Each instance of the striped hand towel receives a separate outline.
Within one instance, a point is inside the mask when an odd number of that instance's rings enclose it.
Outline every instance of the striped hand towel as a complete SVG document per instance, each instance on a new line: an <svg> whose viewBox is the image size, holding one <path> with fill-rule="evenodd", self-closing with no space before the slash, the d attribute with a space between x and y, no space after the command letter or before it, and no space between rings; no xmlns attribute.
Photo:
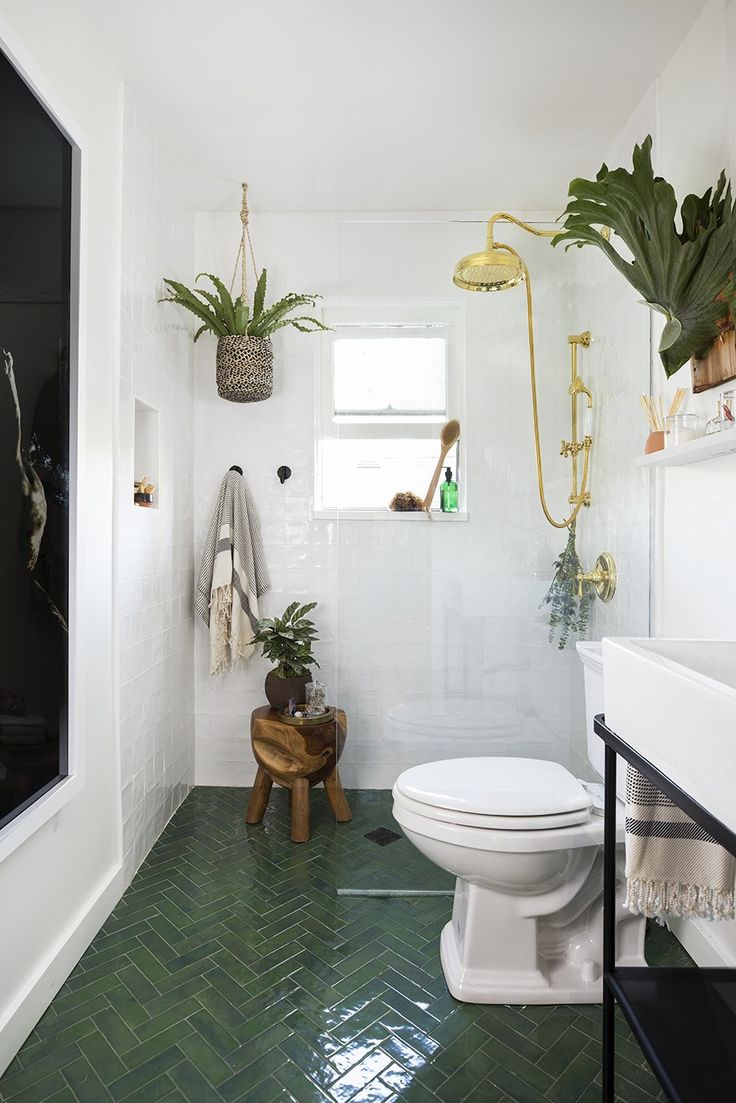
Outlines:
<svg viewBox="0 0 736 1103"><path fill-rule="evenodd" d="M625 830L626 856L626 907L633 913L664 920L666 915L696 917L708 919L732 919L734 915L734 879L736 875L736 860L652 783L630 766L628 768Z"/></svg>
<svg viewBox="0 0 736 1103"><path fill-rule="evenodd" d="M239 472L231 470L223 478L202 556L195 594L195 608L210 629L210 669L213 676L247 661L254 649L252 638L259 617L258 600L270 587L263 551L260 528L254 504L244 478Z"/></svg>

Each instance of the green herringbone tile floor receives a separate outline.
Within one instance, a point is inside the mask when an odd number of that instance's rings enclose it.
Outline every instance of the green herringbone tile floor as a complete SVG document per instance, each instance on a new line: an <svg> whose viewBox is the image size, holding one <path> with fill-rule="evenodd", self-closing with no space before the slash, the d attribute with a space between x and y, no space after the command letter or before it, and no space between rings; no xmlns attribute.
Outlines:
<svg viewBox="0 0 736 1103"><path fill-rule="evenodd" d="M375 898L336 895L336 886L360 887L355 868L363 861L366 882L379 887L384 869L406 863L403 878L420 888L430 875L403 841L382 849L362 839L366 830L392 825L388 794L351 791L354 823L335 826L321 790L312 793L313 835L309 844L290 844L287 794L275 791L263 825L245 828L246 789L195 789L167 828L121 902L1 1080L2 1103L289 1103L599 1103L599 1008L595 1007L478 1007L458 1004L446 992L438 957L438 935L452 908L448 897ZM622 1026L618 1033L619 1097L626 1103L651 1103L660 1096L638 1048ZM686 963L684 953L664 930L650 936L650 955L657 964Z"/></svg>

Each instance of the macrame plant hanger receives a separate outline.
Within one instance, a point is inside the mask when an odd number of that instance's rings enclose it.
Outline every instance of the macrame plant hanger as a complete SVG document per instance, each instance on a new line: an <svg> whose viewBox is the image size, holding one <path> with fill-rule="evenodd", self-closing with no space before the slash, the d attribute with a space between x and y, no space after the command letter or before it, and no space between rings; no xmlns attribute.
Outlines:
<svg viewBox="0 0 736 1103"><path fill-rule="evenodd" d="M262 401L270 398L273 392L273 352L270 340L259 336L249 335L247 331L220 337L218 341L216 368L217 391L220 397L228 401L243 403ZM242 200L240 216L242 225L241 238L229 291L232 298L239 267L241 288L239 298L245 308L250 309L248 297L248 258L252 264L256 285L259 277L249 230L249 210L247 200L248 185L244 182L242 186ZM241 305L237 300L233 306Z"/></svg>
<svg viewBox="0 0 736 1103"><path fill-rule="evenodd" d="M249 211L247 199L248 186L247 182L242 182L242 199L240 217L242 225L242 230L240 242L230 286L230 294L232 295L238 270L240 266L241 278L241 286L240 297L244 303L248 304L247 291L247 256L250 256L256 284L258 280L258 274L249 227Z"/></svg>

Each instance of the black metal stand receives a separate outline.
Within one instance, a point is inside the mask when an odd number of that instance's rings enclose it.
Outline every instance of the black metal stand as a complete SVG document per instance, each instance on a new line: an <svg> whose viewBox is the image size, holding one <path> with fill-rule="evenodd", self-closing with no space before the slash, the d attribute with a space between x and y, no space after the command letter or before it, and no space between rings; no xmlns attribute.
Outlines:
<svg viewBox="0 0 736 1103"><path fill-rule="evenodd" d="M704 968L640 968L616 966L616 754L631 764L730 852L736 856L736 834L714 817L696 801L619 738L606 725L601 715L594 719L594 732L605 741L604 906L602 1078L604 1103L615 1103L615 1006L620 1007L665 1094L672 1103L702 1103L707 1099L736 1099L736 969Z"/></svg>

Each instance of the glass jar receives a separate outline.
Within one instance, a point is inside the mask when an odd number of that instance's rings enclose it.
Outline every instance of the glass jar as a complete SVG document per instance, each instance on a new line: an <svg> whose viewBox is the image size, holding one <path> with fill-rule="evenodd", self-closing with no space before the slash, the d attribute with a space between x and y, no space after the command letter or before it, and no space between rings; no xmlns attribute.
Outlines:
<svg viewBox="0 0 736 1103"><path fill-rule="evenodd" d="M681 413L665 417L665 449L675 447L695 439L699 436L699 418L697 414L691 413Z"/></svg>
<svg viewBox="0 0 736 1103"><path fill-rule="evenodd" d="M736 423L736 390L730 390L722 393L719 400L720 408L721 429L732 429Z"/></svg>
<svg viewBox="0 0 736 1103"><path fill-rule="evenodd" d="M326 683L316 680L308 683L306 687L306 712L307 716L317 716L322 714L327 711L326 700Z"/></svg>

